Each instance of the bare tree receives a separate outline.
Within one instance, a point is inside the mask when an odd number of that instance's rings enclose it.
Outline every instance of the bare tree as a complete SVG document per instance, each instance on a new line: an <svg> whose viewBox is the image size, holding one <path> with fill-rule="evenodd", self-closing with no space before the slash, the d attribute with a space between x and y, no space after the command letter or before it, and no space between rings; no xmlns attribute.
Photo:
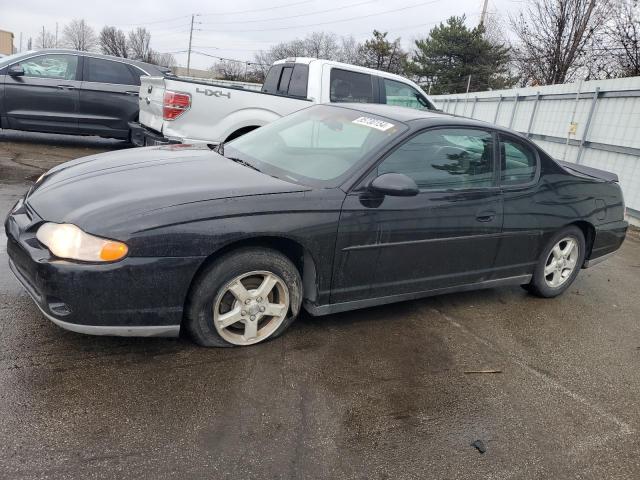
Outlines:
<svg viewBox="0 0 640 480"><path fill-rule="evenodd" d="M76 50L85 51L91 51L95 49L97 44L97 40L94 30L88 25L84 19L75 19L63 28L63 44L68 47Z"/></svg>
<svg viewBox="0 0 640 480"><path fill-rule="evenodd" d="M259 71L264 78L270 66L274 61L284 59L290 57L309 57L340 61L351 63L355 63L360 54L359 49L360 45L351 37L346 37L338 38L334 33L320 32L314 32L303 38L277 44L267 50L262 50L255 54L255 59L254 70Z"/></svg>
<svg viewBox="0 0 640 480"><path fill-rule="evenodd" d="M151 50L151 61L148 63L153 63L153 64L170 68L177 66L177 63L174 56L169 53L162 53Z"/></svg>
<svg viewBox="0 0 640 480"><path fill-rule="evenodd" d="M128 49L126 36L123 31L112 26L105 26L101 31L99 37L99 42L102 53L115 56L126 58L128 57Z"/></svg>
<svg viewBox="0 0 640 480"><path fill-rule="evenodd" d="M150 32L146 28L138 27L138 28L129 32L128 37L128 46L130 58L145 62L152 62L154 53L150 46L151 36Z"/></svg>
<svg viewBox="0 0 640 480"><path fill-rule="evenodd" d="M529 0L527 7L516 16L510 18L510 23L518 41L512 46L515 60L521 75L521 83L526 84L551 84L564 83L573 79L588 66L590 55L589 48L591 39L603 28L608 12L608 0Z"/></svg>
<svg viewBox="0 0 640 480"><path fill-rule="evenodd" d="M55 36L51 32L47 31L43 27L38 36L36 40L36 49L55 48Z"/></svg>
<svg viewBox="0 0 640 480"><path fill-rule="evenodd" d="M614 65L616 76L636 76L640 75L640 7L637 0L619 0L613 5L611 19L607 24L605 28L605 37L607 41L608 48L606 52Z"/></svg>
<svg viewBox="0 0 640 480"><path fill-rule="evenodd" d="M357 42L353 36L349 36L340 38L340 47L337 56L336 60L345 63L351 64L358 65L361 60L360 55L361 44Z"/></svg>
<svg viewBox="0 0 640 480"><path fill-rule="evenodd" d="M232 80L236 81L244 79L248 68L247 63L228 60L220 60L211 67L210 70L217 78L225 80Z"/></svg>

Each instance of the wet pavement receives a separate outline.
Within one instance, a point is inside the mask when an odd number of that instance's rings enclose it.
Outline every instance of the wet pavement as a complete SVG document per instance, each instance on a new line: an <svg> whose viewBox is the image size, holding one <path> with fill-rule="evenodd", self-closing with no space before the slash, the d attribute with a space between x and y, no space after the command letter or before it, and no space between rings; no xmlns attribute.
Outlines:
<svg viewBox="0 0 640 480"><path fill-rule="evenodd" d="M640 475L640 238L628 238L617 257L581 273L573 287L560 298L549 300L534 298L518 287L455 294L318 318L303 315L281 339L244 349L203 349L183 339L122 339L84 336L60 330L43 317L8 271L4 234L0 233L0 478L181 478L249 479L284 478L422 479L525 478L639 479ZM4 215L42 169L64 160L127 145L111 140L11 133L0 131L0 211ZM486 445L484 455L470 445L478 439ZM495 369L501 373L464 373Z"/></svg>

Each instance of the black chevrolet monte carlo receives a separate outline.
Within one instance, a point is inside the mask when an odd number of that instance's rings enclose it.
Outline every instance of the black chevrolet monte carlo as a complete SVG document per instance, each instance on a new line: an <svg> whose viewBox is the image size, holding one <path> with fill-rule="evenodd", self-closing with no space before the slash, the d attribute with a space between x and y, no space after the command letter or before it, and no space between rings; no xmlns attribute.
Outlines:
<svg viewBox="0 0 640 480"><path fill-rule="evenodd" d="M280 335L304 309L316 316L449 292L519 284L533 294L550 298L565 292L581 270L605 258L619 248L627 231L622 194L615 175L579 165L558 163L521 135L486 123L436 113L382 105L315 105L219 146L164 146L101 154L65 163L45 173L15 206L5 222L11 268L47 318L63 328L89 334L140 336L170 336L186 330L198 344L209 346L251 345Z"/></svg>

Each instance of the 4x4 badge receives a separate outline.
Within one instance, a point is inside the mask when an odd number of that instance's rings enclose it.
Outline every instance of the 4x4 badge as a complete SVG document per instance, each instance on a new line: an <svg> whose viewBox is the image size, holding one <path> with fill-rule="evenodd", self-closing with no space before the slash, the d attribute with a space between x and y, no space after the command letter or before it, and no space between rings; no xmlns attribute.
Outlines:
<svg viewBox="0 0 640 480"><path fill-rule="evenodd" d="M202 89L198 87L197 86L196 91L197 93L201 93L206 95L207 96L211 96L222 97L224 96L230 99L230 92L225 92L217 90L206 89Z"/></svg>

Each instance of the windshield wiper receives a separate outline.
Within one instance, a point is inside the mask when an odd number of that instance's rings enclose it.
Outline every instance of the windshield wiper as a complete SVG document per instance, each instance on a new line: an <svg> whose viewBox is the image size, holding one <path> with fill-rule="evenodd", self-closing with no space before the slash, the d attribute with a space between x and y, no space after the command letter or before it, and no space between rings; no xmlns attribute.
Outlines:
<svg viewBox="0 0 640 480"><path fill-rule="evenodd" d="M256 167L248 162L239 158L235 157L224 157L226 158L244 166L248 167L256 171L261 172L261 170Z"/></svg>

